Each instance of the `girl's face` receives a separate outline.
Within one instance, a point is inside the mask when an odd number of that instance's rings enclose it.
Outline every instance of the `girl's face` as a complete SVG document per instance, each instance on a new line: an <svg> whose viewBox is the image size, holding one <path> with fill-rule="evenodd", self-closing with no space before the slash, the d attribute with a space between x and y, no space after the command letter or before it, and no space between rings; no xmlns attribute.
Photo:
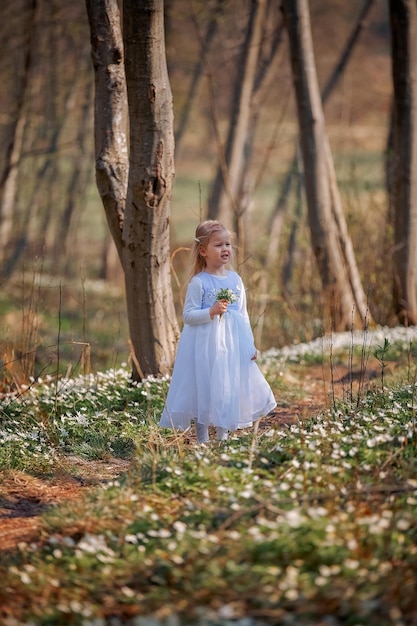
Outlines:
<svg viewBox="0 0 417 626"><path fill-rule="evenodd" d="M200 252L201 256L206 260L206 272L216 274L226 274L226 267L230 260L231 256L231 247L230 234L226 231L220 231L214 233L210 238L206 247L201 247Z"/></svg>

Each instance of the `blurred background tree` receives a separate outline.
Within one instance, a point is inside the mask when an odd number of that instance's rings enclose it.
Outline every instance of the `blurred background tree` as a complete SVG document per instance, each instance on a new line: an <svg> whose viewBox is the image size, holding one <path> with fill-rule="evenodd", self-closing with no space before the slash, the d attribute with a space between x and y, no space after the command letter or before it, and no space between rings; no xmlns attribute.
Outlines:
<svg viewBox="0 0 417 626"><path fill-rule="evenodd" d="M394 87L392 117L392 141L390 159L391 176L389 189L394 231L393 265L394 269L394 296L396 312L401 323L413 325L417 323L417 106L417 77L415 67L417 56L417 3L410 0L390 0L390 23L391 27L393 83Z"/></svg>
<svg viewBox="0 0 417 626"><path fill-rule="evenodd" d="M231 174L227 145L243 120L232 199L227 195L222 211L230 209L230 220L239 236L239 269L247 284L250 311L260 349L311 339L323 332L325 326L322 282L311 244L304 193L304 167L296 156L299 132L288 41L279 3L230 0L227 4L212 0L165 0L166 46L178 144L170 221L172 263L177 314L181 311L181 291L187 260L187 248L197 222L207 215L216 182ZM1 182L0 234L5 315L21 304L16 292L31 273L42 274L50 289L38 293L44 303L54 294L54 301L40 306L41 322L58 303L57 282L62 285L62 318L71 309L68 335L88 338L99 328L105 333L105 324L88 322L104 318L111 327L111 312L98 313L106 307L106 299L80 296L92 280L119 292L116 300L107 295L118 320L121 351L128 341L121 267L95 184L93 118L94 75L90 56L90 36L85 1L41 0L18 0L1 6L0 32L6 62L1 66L0 121ZM393 287L394 222L390 217L386 180L386 159L394 86L392 72L389 2L317 0L309 5L317 80L323 97L326 128L344 215L360 279L376 323L392 325L399 322ZM257 15L261 46L248 58ZM250 66L250 87L243 96L242 75ZM83 302L82 330L75 324L81 298ZM100 336L99 343L114 343L115 332L109 328L111 337ZM334 71L338 78L330 91L324 92ZM67 293L82 281L82 286L71 300ZM346 59L342 56L355 32L353 44Z"/></svg>

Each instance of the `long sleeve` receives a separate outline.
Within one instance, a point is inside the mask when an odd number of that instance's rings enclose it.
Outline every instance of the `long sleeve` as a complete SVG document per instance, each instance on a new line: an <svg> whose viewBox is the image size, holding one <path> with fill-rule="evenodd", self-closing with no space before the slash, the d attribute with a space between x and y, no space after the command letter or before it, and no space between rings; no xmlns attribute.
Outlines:
<svg viewBox="0 0 417 626"><path fill-rule="evenodd" d="M247 310L247 308L246 291L244 287L243 282L240 276L238 276L240 284L239 312L244 318L248 325L250 326L250 322L249 317Z"/></svg>
<svg viewBox="0 0 417 626"><path fill-rule="evenodd" d="M241 296L239 300L239 311L245 322L245 327L247 335L250 339L253 344L253 352L255 355L256 349L254 342L254 338L249 316L247 311L247 307L246 292L241 277L239 276L241 291Z"/></svg>
<svg viewBox="0 0 417 626"><path fill-rule="evenodd" d="M196 276L191 279L187 289L183 312L183 320L185 324L196 325L211 322L210 312L210 308L202 308L203 289L201 280Z"/></svg>

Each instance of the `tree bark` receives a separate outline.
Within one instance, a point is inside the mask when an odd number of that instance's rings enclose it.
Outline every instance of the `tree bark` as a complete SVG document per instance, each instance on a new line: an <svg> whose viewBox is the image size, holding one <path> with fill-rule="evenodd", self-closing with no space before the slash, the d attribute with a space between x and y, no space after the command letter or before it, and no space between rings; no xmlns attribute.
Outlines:
<svg viewBox="0 0 417 626"><path fill-rule="evenodd" d="M282 4L288 30L289 37L292 69L300 129L300 140L304 166L304 174L310 231L313 250L317 261L323 288L325 315L334 330L350 329L353 323L363 326L365 322L369 323L370 317L355 261L351 254L352 248L340 203L326 131L315 65L308 6L307 0L283 0Z"/></svg>
<svg viewBox="0 0 417 626"><path fill-rule="evenodd" d="M394 240L395 244L393 257L394 271L394 300L398 316L402 324L417 324L417 71L416 67L417 51L417 0L390 0L390 22L392 41L392 69L394 89L393 118L393 152L391 164L391 204L394 216Z"/></svg>
<svg viewBox="0 0 417 626"><path fill-rule="evenodd" d="M123 229L123 264L125 275L128 314L131 339L135 353L133 373L135 379L150 375L165 375L170 372L174 358L178 331L170 281L169 240L169 219L174 167L173 106L166 63L164 31L163 0L125 0L123 9L126 77L127 83L130 129L130 164L128 188Z"/></svg>
<svg viewBox="0 0 417 626"><path fill-rule="evenodd" d="M132 376L134 380L169 374L174 360L178 329L170 279L169 250L169 215L174 168L173 111L171 92L166 64L163 16L163 0L125 0L123 6L123 41L117 0L86 0L90 26L96 89L95 112L96 176L108 223L122 263L124 273L132 362ZM127 120L130 128L129 149L126 138Z"/></svg>
<svg viewBox="0 0 417 626"><path fill-rule="evenodd" d="M95 71L95 107L94 111L95 129L96 177L98 190L103 203L108 225L120 257L122 256L122 233L129 166L127 142L127 98L122 34L121 30L120 15L116 0L86 0L87 12L90 25L93 66Z"/></svg>

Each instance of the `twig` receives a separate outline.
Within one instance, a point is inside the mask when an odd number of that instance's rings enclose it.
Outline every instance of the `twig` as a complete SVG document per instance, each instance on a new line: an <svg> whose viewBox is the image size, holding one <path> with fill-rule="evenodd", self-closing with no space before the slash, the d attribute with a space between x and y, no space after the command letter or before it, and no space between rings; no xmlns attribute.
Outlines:
<svg viewBox="0 0 417 626"><path fill-rule="evenodd" d="M132 340L128 337L128 342L130 353L132 360L134 363L141 380L144 380L145 377L141 368L138 360L136 356L135 351Z"/></svg>

